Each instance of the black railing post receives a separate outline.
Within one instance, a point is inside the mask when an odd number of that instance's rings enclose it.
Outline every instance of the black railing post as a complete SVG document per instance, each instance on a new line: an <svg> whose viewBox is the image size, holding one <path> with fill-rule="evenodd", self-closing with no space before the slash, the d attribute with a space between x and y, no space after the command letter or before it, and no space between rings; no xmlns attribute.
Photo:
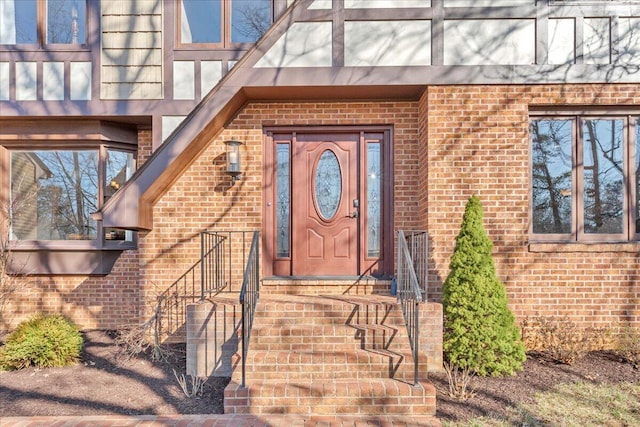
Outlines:
<svg viewBox="0 0 640 427"><path fill-rule="evenodd" d="M205 297L205 274L206 276L205 270L206 268L203 257L204 258L203 254L205 254L205 245L206 233L202 232L200 234L200 246L201 252L200 250L201 258L200 268L201 274L201 287L200 302L204 301Z"/></svg>
<svg viewBox="0 0 640 427"><path fill-rule="evenodd" d="M398 271L397 288L398 299L401 305L414 360L414 385L418 386L419 380L419 306L423 299L420 282L416 274L416 269L419 271L426 271L426 266L421 266L426 260L421 259L418 254L424 251L416 249L417 242L413 241L418 233L411 232L411 251L408 246L404 231L400 230L398 233L398 263L397 267ZM414 255L419 265L415 265L414 260ZM428 235L424 233L425 238ZM426 282L424 286L426 290Z"/></svg>

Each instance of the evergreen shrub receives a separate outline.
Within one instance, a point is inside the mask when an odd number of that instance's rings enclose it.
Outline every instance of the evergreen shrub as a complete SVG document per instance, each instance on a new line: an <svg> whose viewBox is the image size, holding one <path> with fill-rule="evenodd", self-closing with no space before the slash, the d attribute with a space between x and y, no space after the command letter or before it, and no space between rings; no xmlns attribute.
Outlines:
<svg viewBox="0 0 640 427"><path fill-rule="evenodd" d="M521 369L526 357L525 349L512 312L509 310L505 286L497 277L492 254L493 245L486 232L483 223L483 211L479 198L472 195L466 206L460 231L456 239L456 245L450 261L450 272L443 285L444 335L443 349L446 362L452 366L482 376L510 375Z"/></svg>
<svg viewBox="0 0 640 427"><path fill-rule="evenodd" d="M10 334L6 338L4 346L0 350L0 369L12 370L33 367L41 368L66 366L78 362L83 343L82 335L76 325L62 315L38 315L28 320L23 322Z"/></svg>

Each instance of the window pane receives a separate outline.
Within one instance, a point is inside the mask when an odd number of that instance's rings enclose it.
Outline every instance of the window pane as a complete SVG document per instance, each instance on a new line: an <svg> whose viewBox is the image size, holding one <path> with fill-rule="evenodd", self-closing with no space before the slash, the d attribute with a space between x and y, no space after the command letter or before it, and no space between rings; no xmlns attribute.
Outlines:
<svg viewBox="0 0 640 427"><path fill-rule="evenodd" d="M181 5L181 19L180 42L185 44L192 43L221 43L221 0L182 0Z"/></svg>
<svg viewBox="0 0 640 427"><path fill-rule="evenodd" d="M133 173L134 169L134 154L130 152L121 151L109 149L107 153L105 168L104 199L105 202L118 190L123 186ZM108 240L124 240L131 241L133 237L133 232L107 228L105 231L105 238Z"/></svg>
<svg viewBox="0 0 640 427"><path fill-rule="evenodd" d="M277 197L276 204L277 226L277 257L290 257L290 157L288 144L277 144L277 170L276 174L277 184Z"/></svg>
<svg viewBox="0 0 640 427"><path fill-rule="evenodd" d="M380 257L381 235L381 162L380 151L381 143L369 143L367 146L367 255L370 257Z"/></svg>
<svg viewBox="0 0 640 427"><path fill-rule="evenodd" d="M271 0L233 0L231 14L231 41L234 43L251 43L257 41L265 32L269 28L271 21Z"/></svg>
<svg viewBox="0 0 640 427"><path fill-rule="evenodd" d="M0 44L33 44L37 43L37 30L36 26L37 18L37 13L36 0L26 0L12 1L0 0L0 31Z"/></svg>
<svg viewBox="0 0 640 427"><path fill-rule="evenodd" d="M532 174L533 232L545 234L572 233L572 193L573 189L572 176L572 120L533 120L531 124L532 146Z"/></svg>
<svg viewBox="0 0 640 427"><path fill-rule="evenodd" d="M636 205L636 212L635 219L636 217L635 231L636 235L640 233L640 117L636 118L635 129L635 175Z"/></svg>
<svg viewBox="0 0 640 427"><path fill-rule="evenodd" d="M623 120L593 119L595 120L585 120L583 126L583 173L584 189L583 193L584 213L584 233L623 233L623 211L624 185L623 162Z"/></svg>
<svg viewBox="0 0 640 427"><path fill-rule="evenodd" d="M338 159L334 152L327 149L323 153L320 158L316 167L315 176L315 198L319 215L326 220L332 219L336 214L342 198L342 173Z"/></svg>
<svg viewBox="0 0 640 427"><path fill-rule="evenodd" d="M11 153L11 202L12 238L20 240L87 240L96 238L96 224L89 215L97 210L98 150L79 150L77 151L17 151Z"/></svg>
<svg viewBox="0 0 640 427"><path fill-rule="evenodd" d="M86 41L86 2L83 0L48 0L47 5L47 43L56 44L84 44Z"/></svg>

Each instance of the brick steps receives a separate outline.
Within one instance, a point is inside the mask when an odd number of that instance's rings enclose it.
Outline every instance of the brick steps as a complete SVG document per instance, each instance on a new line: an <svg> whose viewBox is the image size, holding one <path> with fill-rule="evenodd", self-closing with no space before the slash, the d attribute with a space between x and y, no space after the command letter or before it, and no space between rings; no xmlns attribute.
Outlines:
<svg viewBox="0 0 640 427"><path fill-rule="evenodd" d="M410 378L413 373L408 364L402 363L404 355L383 350L369 351L356 350L338 351L293 351L289 352L263 351L254 351L250 353L247 362L247 374L253 379L297 379L310 378L316 380L350 378L388 378L405 379Z"/></svg>
<svg viewBox="0 0 640 427"><path fill-rule="evenodd" d="M247 355L246 387L241 387L241 369L235 369L231 382L225 390L225 413L276 414L290 414L429 415L435 413L435 389L426 381L420 381L418 385L413 385L414 364L401 310L394 298L386 296L338 295L324 296L268 295L262 297L257 307ZM422 372L426 372L427 360L420 360Z"/></svg>
<svg viewBox="0 0 640 427"><path fill-rule="evenodd" d="M363 349L387 349L391 347L393 339L398 332L398 327L376 326L314 325L283 325L279 327L262 327L252 332L252 349L259 350L276 350L303 351L311 349L318 351L337 349L351 349L355 345Z"/></svg>
<svg viewBox="0 0 640 427"><path fill-rule="evenodd" d="M225 390L225 414L228 409L234 409L228 413L274 414L349 414L376 415L380 414L431 415L435 414L435 388L429 382L420 382L417 386L403 382L390 379L343 379L345 380L325 381L301 380L283 382L271 380L261 381L253 381L243 388L237 383L229 384Z"/></svg>

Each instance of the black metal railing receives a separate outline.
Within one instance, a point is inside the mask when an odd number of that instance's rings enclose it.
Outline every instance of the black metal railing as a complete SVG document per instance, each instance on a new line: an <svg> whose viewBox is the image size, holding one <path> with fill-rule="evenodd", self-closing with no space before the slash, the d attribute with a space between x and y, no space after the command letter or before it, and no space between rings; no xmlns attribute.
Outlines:
<svg viewBox="0 0 640 427"><path fill-rule="evenodd" d="M406 239L407 245L413 264L419 286L422 292L423 302L427 302L428 293L428 289L427 285L428 281L428 262L429 252L428 231L406 231L405 229L404 234Z"/></svg>
<svg viewBox="0 0 640 427"><path fill-rule="evenodd" d="M253 231L206 231L201 233L201 296L203 300L212 294L223 290L227 292L238 292L243 279L243 275L252 242Z"/></svg>
<svg viewBox="0 0 640 427"><path fill-rule="evenodd" d="M188 304L199 302L201 293L198 281L199 276L198 271L200 260L195 264L168 288L158 296L154 314L156 325L156 332L159 340L163 340L169 337L180 333L180 331L184 326L186 318L186 308Z"/></svg>
<svg viewBox="0 0 640 427"><path fill-rule="evenodd" d="M187 305L201 301L218 292L237 292L240 288L251 242L250 236L254 231L205 231L200 233L200 259L158 297L155 315L159 334L163 339L168 337L182 334L186 319L186 309Z"/></svg>
<svg viewBox="0 0 640 427"><path fill-rule="evenodd" d="M419 375L419 308L420 304L423 300L423 293L417 276L416 271L405 233L401 230L398 234L398 259L397 296L402 308L404 319L406 324L414 362L414 385L418 385Z"/></svg>
<svg viewBox="0 0 640 427"><path fill-rule="evenodd" d="M249 341L256 307L259 297L259 285L260 281L259 268L259 233L254 231L249 255L244 272L243 283L241 288L239 301L242 306L242 387L245 387L246 363Z"/></svg>

